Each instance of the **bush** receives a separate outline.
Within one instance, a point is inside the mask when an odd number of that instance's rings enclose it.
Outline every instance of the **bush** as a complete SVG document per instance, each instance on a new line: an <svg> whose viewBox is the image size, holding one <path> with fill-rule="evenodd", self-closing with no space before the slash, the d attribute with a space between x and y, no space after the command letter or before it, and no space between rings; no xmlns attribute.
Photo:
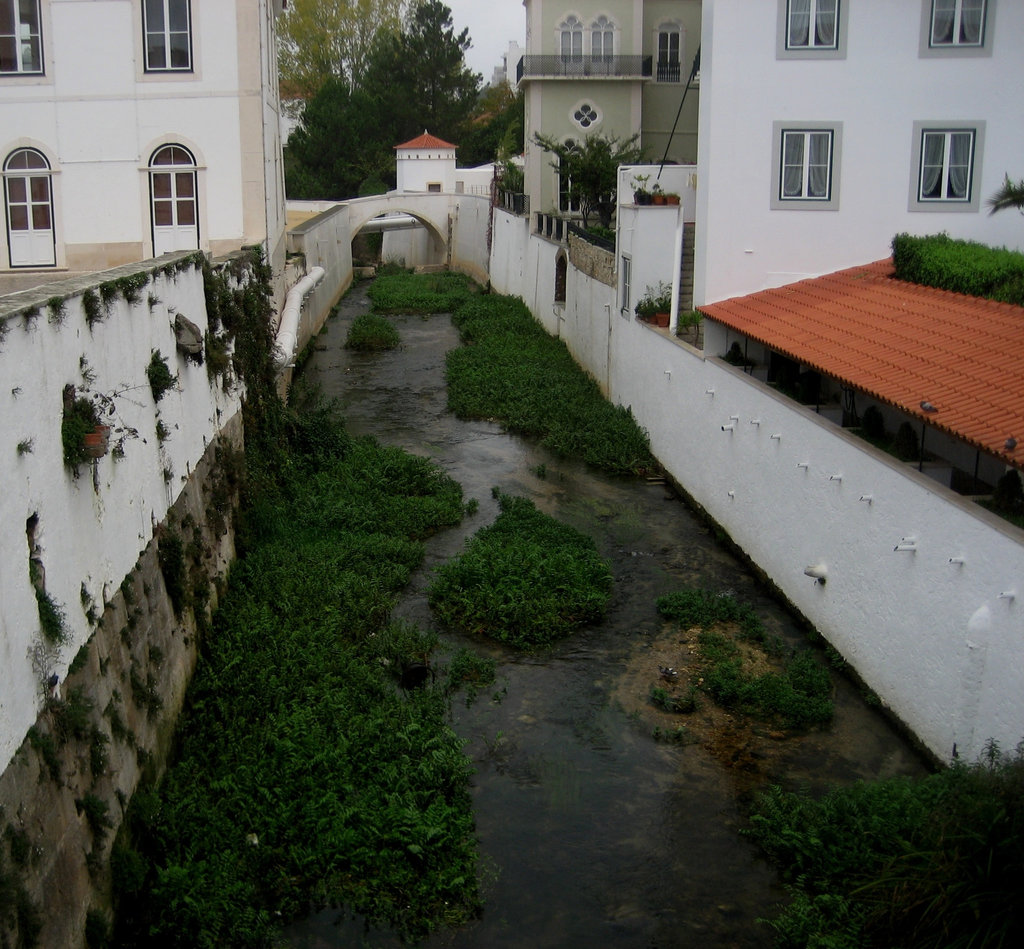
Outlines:
<svg viewBox="0 0 1024 949"><path fill-rule="evenodd" d="M171 373L166 360L161 354L159 350L152 350L151 359L146 370L147 376L155 402L159 403L167 391L175 386L177 382L177 377Z"/></svg>
<svg viewBox="0 0 1024 949"><path fill-rule="evenodd" d="M911 423L904 421L898 428L894 442L893 449L897 457L904 461L918 461L920 457L920 445L917 433Z"/></svg>
<svg viewBox="0 0 1024 949"><path fill-rule="evenodd" d="M386 273L375 280L368 292L375 311L388 313L423 314L453 313L458 307L476 293L477 289L469 278L461 274L447 271L434 274Z"/></svg>
<svg viewBox="0 0 1024 949"><path fill-rule="evenodd" d="M871 405L865 410L861 419L861 426L866 437L874 441L878 441L883 440L886 436L886 432L884 418L877 406Z"/></svg>
<svg viewBox="0 0 1024 949"><path fill-rule="evenodd" d="M979 297L1024 305L1024 254L1002 248L992 248L973 241L953 240L946 233L918 238L905 233L894 236L892 243L895 276L902 280Z"/></svg>

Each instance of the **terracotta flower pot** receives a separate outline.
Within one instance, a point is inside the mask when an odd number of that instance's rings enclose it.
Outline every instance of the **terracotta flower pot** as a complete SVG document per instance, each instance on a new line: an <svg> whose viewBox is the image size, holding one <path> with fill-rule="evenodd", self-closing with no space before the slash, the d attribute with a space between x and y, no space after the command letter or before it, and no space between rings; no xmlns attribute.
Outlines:
<svg viewBox="0 0 1024 949"><path fill-rule="evenodd" d="M104 456L107 452L108 448L110 427L105 425L97 425L94 430L85 434L83 438L83 446L85 454L91 458L99 458Z"/></svg>
<svg viewBox="0 0 1024 949"><path fill-rule="evenodd" d="M670 322L670 313L664 312L658 312L660 313L655 313L652 320L653 324L659 327L668 327Z"/></svg>

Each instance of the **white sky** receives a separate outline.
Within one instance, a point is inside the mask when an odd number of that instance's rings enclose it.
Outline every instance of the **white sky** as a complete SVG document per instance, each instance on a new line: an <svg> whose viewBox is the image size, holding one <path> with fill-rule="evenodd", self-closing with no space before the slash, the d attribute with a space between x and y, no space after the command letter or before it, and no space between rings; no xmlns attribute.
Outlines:
<svg viewBox="0 0 1024 949"><path fill-rule="evenodd" d="M521 46L525 44L525 11L522 0L443 0L451 11L456 34L468 26L472 46L466 55L467 66L475 72L482 73L484 84L490 81L494 67L500 63L502 54L507 50L510 41L516 41Z"/></svg>

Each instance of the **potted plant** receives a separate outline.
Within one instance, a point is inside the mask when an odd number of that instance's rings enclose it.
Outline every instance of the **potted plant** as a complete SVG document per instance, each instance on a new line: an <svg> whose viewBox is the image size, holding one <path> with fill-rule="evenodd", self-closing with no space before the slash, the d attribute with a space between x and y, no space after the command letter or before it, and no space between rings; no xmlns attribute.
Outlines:
<svg viewBox="0 0 1024 949"><path fill-rule="evenodd" d="M653 202L651 192L647 190L646 184L649 179L650 175L636 175L633 180L634 190L634 202L638 205L649 205Z"/></svg>
<svg viewBox="0 0 1024 949"><path fill-rule="evenodd" d="M652 195L652 203L655 205L665 205L667 202L665 194L663 193L660 185L656 183L651 189Z"/></svg>
<svg viewBox="0 0 1024 949"><path fill-rule="evenodd" d="M668 205L679 205L681 201L679 193L669 192L664 192L665 203Z"/></svg>
<svg viewBox="0 0 1024 949"><path fill-rule="evenodd" d="M643 295L635 308L636 315L640 319L658 326L667 327L669 323L672 304L672 290L670 285L663 281L654 286L648 285Z"/></svg>

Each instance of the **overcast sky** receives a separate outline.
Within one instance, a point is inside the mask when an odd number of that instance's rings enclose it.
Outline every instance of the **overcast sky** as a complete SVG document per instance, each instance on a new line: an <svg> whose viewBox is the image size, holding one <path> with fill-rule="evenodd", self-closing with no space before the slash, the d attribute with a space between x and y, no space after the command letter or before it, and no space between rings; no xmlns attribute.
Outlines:
<svg viewBox="0 0 1024 949"><path fill-rule="evenodd" d="M509 41L515 41L521 45L525 45L525 11L522 0L443 0L451 11L456 33L468 26L472 46L466 56L467 65L474 71L482 74L485 83L490 81L493 70L501 61L501 56L507 50Z"/></svg>

